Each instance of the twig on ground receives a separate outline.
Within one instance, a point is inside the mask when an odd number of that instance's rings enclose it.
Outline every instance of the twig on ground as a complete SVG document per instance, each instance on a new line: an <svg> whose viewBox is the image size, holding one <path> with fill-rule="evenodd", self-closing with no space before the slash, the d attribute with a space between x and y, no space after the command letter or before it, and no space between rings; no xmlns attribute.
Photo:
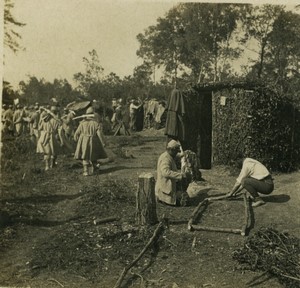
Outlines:
<svg viewBox="0 0 300 288"><path fill-rule="evenodd" d="M48 281L52 281L58 284L59 286L64 287L64 285L55 279L53 278L49 278Z"/></svg>
<svg viewBox="0 0 300 288"><path fill-rule="evenodd" d="M170 243L174 246L176 247L177 245L170 240L165 236L163 236L163 240L164 239Z"/></svg>
<svg viewBox="0 0 300 288"><path fill-rule="evenodd" d="M142 257L145 253L153 244L153 243L157 241L160 235L161 235L165 228L165 225L166 219L163 219L158 225L154 232L152 236L147 243L144 248L136 258L128 265L124 268L117 282L114 287L114 288L118 288L121 287L121 284L127 273Z"/></svg>
<svg viewBox="0 0 300 288"><path fill-rule="evenodd" d="M136 275L136 276L140 277L141 281L140 286L143 287L144 287L144 283L145 281L142 275L141 275L137 273L133 272L130 270L130 272L132 275Z"/></svg>

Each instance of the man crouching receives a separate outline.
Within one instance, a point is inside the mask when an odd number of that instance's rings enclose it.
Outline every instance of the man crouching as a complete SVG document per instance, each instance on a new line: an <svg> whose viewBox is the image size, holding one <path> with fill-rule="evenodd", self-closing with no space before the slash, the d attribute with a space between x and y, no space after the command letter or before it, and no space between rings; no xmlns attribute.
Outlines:
<svg viewBox="0 0 300 288"><path fill-rule="evenodd" d="M181 191L177 191L177 187L176 182L181 181L189 176L187 173L183 173L177 172L177 169L175 160L177 153L181 152L180 145L177 141L171 140L167 145L166 151L160 155L157 165L157 180L155 186L155 194L158 201L170 205L178 205L178 199L180 199L181 195L177 195L183 192Z"/></svg>

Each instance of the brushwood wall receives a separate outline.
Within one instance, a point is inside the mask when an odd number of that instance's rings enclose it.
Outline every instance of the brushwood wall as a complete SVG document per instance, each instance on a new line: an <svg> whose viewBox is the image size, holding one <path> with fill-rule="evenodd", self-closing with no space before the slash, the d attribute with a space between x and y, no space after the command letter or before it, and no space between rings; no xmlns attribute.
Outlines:
<svg viewBox="0 0 300 288"><path fill-rule="evenodd" d="M249 90L241 89L223 89L213 93L213 100L212 111L213 125L212 129L213 133L212 142L214 163L227 165L242 155L245 157L252 157L262 162L270 169L277 171L289 172L299 168L300 158L300 115L299 111L293 103L287 98L269 89L264 89L260 87Z"/></svg>
<svg viewBox="0 0 300 288"><path fill-rule="evenodd" d="M269 169L276 171L289 172L300 168L300 111L290 98L271 89L258 85L240 83L227 85L222 84L203 87L197 86L183 92L187 112L184 118L186 126L186 140L183 144L184 148L196 152L200 167L204 169L210 169L213 164L231 165L236 160L242 156L255 158L265 164Z"/></svg>

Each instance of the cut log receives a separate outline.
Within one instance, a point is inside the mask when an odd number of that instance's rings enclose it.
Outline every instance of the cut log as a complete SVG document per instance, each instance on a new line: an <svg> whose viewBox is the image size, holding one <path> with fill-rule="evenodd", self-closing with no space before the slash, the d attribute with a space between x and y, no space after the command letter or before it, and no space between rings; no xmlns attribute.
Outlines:
<svg viewBox="0 0 300 288"><path fill-rule="evenodd" d="M206 199L204 200L198 204L198 205L194 210L188 222L188 230L191 230L191 227L194 222L198 216L199 212L201 207L208 204L208 199Z"/></svg>
<svg viewBox="0 0 300 288"><path fill-rule="evenodd" d="M218 227L211 227L199 225L191 225L191 229L194 230L210 231L217 232L223 232L228 233L241 234L242 232L242 230L240 229L222 228Z"/></svg>
<svg viewBox="0 0 300 288"><path fill-rule="evenodd" d="M96 225L107 223L117 221L121 219L117 217L106 217L108 218L96 219L92 222Z"/></svg>
<svg viewBox="0 0 300 288"><path fill-rule="evenodd" d="M152 225L158 223L156 208L155 187L155 181L154 176L150 173L143 173L138 177L139 185L136 194L136 223L140 225Z"/></svg>
<svg viewBox="0 0 300 288"><path fill-rule="evenodd" d="M148 242L138 256L128 265L124 268L117 282L114 287L114 288L118 288L121 287L122 282L125 277L127 273L142 257L146 252L159 238L161 234L162 234L166 227L167 219L163 219L158 225L155 230L152 236L149 240Z"/></svg>

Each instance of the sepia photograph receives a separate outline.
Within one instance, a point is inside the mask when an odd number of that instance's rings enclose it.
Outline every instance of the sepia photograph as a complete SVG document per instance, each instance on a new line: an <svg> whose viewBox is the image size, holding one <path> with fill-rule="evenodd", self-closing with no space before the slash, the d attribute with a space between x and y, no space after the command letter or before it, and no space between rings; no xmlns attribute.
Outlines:
<svg viewBox="0 0 300 288"><path fill-rule="evenodd" d="M3 43L0 53L2 57L0 159L0 288L241 288L245 287L270 288L300 288L300 1L246 1L102 0L0 0L2 28L0 34Z"/></svg>

